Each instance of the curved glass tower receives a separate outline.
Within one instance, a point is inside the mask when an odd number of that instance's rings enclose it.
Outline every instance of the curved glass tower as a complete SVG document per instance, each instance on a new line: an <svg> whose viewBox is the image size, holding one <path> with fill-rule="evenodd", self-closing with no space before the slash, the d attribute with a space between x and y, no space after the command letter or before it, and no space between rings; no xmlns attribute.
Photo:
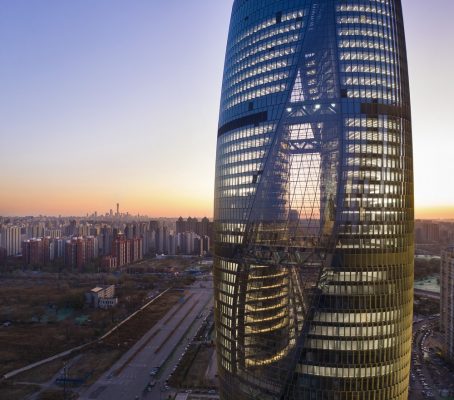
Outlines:
<svg viewBox="0 0 454 400"><path fill-rule="evenodd" d="M404 33L400 0L234 0L226 55L218 134L215 195L215 310L221 399L407 400L411 344L413 272L413 180L410 102Z"/></svg>

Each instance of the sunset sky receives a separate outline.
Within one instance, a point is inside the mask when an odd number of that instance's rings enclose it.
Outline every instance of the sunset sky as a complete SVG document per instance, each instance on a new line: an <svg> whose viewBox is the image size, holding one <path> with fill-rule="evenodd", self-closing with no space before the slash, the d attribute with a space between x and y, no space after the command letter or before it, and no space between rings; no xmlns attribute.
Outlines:
<svg viewBox="0 0 454 400"><path fill-rule="evenodd" d="M232 0L2 0L0 7L0 215L82 215L96 211L105 213L119 201L122 210L152 216L212 216L216 131L225 47ZM451 76L454 66L452 51L454 0L403 0L406 27L413 115L416 216L422 218L454 218L454 132L451 124L454 86Z"/></svg>

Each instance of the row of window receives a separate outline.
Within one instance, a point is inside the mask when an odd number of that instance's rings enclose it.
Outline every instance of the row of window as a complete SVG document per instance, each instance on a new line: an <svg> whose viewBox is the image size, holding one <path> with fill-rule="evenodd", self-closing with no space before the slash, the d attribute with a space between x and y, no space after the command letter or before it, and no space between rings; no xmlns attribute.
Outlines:
<svg viewBox="0 0 454 400"><path fill-rule="evenodd" d="M238 141L224 145L221 145L218 149L218 158L228 154L239 151L253 148L255 149L266 146L270 143L271 138L269 137L259 137L251 139Z"/></svg>
<svg viewBox="0 0 454 400"><path fill-rule="evenodd" d="M223 156L219 154L218 161L218 167L221 168L226 165L229 165L238 163L263 160L267 150L249 151L240 150L236 150L228 153L223 152Z"/></svg>
<svg viewBox="0 0 454 400"><path fill-rule="evenodd" d="M335 323L359 324L374 323L382 323L398 321L402 318L402 310L386 310L388 311L374 312L364 312L346 313L338 312L334 313L328 312L316 312L314 317L314 321L318 322Z"/></svg>
<svg viewBox="0 0 454 400"><path fill-rule="evenodd" d="M384 281L388 279L388 275L387 271L341 271L337 272L333 272L331 276L331 280L338 282L379 282Z"/></svg>
<svg viewBox="0 0 454 400"><path fill-rule="evenodd" d="M340 60L343 61L355 60L364 61L372 61L384 63L389 64L394 64L395 62L394 56L392 55L381 52L373 52L358 51L354 52L342 52L340 55Z"/></svg>
<svg viewBox="0 0 454 400"><path fill-rule="evenodd" d="M356 38L354 39L352 38L348 40L343 39L339 41L338 46L341 49L347 48L354 49L372 49L390 52L390 53L394 53L394 48L390 42L386 41L376 41L364 39Z"/></svg>
<svg viewBox="0 0 454 400"><path fill-rule="evenodd" d="M390 364L386 364L377 366L359 367L330 367L311 365L300 365L298 369L298 373L320 376L338 378L369 378L387 375L395 373L402 368L402 365L405 365L404 361L407 357L405 355L402 359ZM392 339L387 339L387 341L372 341L368 346L366 341L364 345L376 349L383 347L390 347L392 344ZM331 346L327 349L336 348L336 341L332 341ZM346 345L349 342L345 342Z"/></svg>
<svg viewBox="0 0 454 400"><path fill-rule="evenodd" d="M391 28L390 24L386 20L374 18L364 14L359 14L361 15L353 15L338 17L337 19L337 23L340 24L362 24L380 26L389 29Z"/></svg>
<svg viewBox="0 0 454 400"><path fill-rule="evenodd" d="M393 324L389 324L374 326L319 326L311 326L308 334L312 335L334 337L350 338L357 337L367 337L386 336L395 335L395 333L399 331L401 324L395 323Z"/></svg>
<svg viewBox="0 0 454 400"><path fill-rule="evenodd" d="M218 237L219 241L225 243L238 244L242 244L243 242L243 235L223 234L219 234Z"/></svg>
<svg viewBox="0 0 454 400"><path fill-rule="evenodd" d="M399 121L395 118L391 118L384 116L379 118L364 118L366 117L346 118L344 121L345 126L350 127L376 128L384 128L388 130L397 130L401 127Z"/></svg>
<svg viewBox="0 0 454 400"><path fill-rule="evenodd" d="M255 183L254 180L254 175L240 175L238 176L232 177L219 179L219 186L223 188L234 186L245 185L247 185Z"/></svg>
<svg viewBox="0 0 454 400"><path fill-rule="evenodd" d="M368 285L364 283L360 285L337 285L330 283L325 289L324 293L331 295L350 295L354 296L358 295L363 296L368 295L372 296L378 293L385 293L392 294L396 289L396 283L381 283L372 285Z"/></svg>
<svg viewBox="0 0 454 400"><path fill-rule="evenodd" d="M295 54L296 46L288 46L262 54L258 55L259 56L252 57L246 60L241 64L231 69L230 75L233 76L246 69L253 67L258 64L264 63L277 58L282 58L287 61L287 65L289 65L289 62L293 61L293 57L291 58L287 56Z"/></svg>
<svg viewBox="0 0 454 400"><path fill-rule="evenodd" d="M235 95L237 95L245 91L255 88L255 87L264 85L279 81L286 80L290 74L287 72L277 72L275 73L262 75L258 78L248 81L241 85L237 85L230 91L226 91L224 94L224 99L228 99Z"/></svg>
<svg viewBox="0 0 454 400"><path fill-rule="evenodd" d="M390 89L395 89L397 85L388 78L383 79L381 76L371 76L367 74L355 74L352 76L344 76L341 83L345 86L382 86L385 90Z"/></svg>
<svg viewBox="0 0 454 400"><path fill-rule="evenodd" d="M389 9L385 7L378 7L374 5L366 4L343 4L338 6L337 6L336 10L339 12L363 12L382 15L389 17L390 15Z"/></svg>
<svg viewBox="0 0 454 400"><path fill-rule="evenodd" d="M240 188L218 189L219 197L223 198L236 197L249 197L254 195L256 190L255 187L242 187Z"/></svg>
<svg viewBox="0 0 454 400"><path fill-rule="evenodd" d="M351 27L353 28L343 28L338 30L338 34L340 37L347 36L353 36L370 37L383 39L392 40L392 38L389 34L377 29L367 28L355 28Z"/></svg>
<svg viewBox="0 0 454 400"><path fill-rule="evenodd" d="M401 169L403 165L403 161L400 157L386 158L379 156L374 157L367 154L363 154L360 156L350 155L348 159L344 161L347 166L363 167L372 168L384 168Z"/></svg>
<svg viewBox="0 0 454 400"><path fill-rule="evenodd" d="M346 144L345 149L347 154L362 154L375 155L379 155L388 156L386 155L395 156L400 156L401 152L400 146L390 143L384 144Z"/></svg>
<svg viewBox="0 0 454 400"><path fill-rule="evenodd" d="M242 82L242 81L261 74L281 69L284 69L290 65L291 65L291 58L287 59L274 60L274 61L262 64L254 68L251 68L240 74L236 73L232 75L235 76L235 79L227 80L227 78L224 82L224 90L231 88L235 84Z"/></svg>
<svg viewBox="0 0 454 400"><path fill-rule="evenodd" d="M375 74L385 76L395 76L395 71L393 67L386 64L382 64L378 65L376 63L368 64L366 63L362 64L358 64L352 63L346 64L342 63L340 67L341 72L348 73Z"/></svg>
<svg viewBox="0 0 454 400"><path fill-rule="evenodd" d="M259 126L243 128L231 131L225 134L218 138L218 146L223 145L229 142L266 134L274 132L275 128L276 128L276 124L270 123L266 123Z"/></svg>
<svg viewBox="0 0 454 400"><path fill-rule="evenodd" d="M261 167L262 167L262 163L241 163L236 165L228 167L220 168L218 168L217 172L217 176L222 177L233 175L241 174L260 171Z"/></svg>
<svg viewBox="0 0 454 400"><path fill-rule="evenodd" d="M241 103L272 94L274 94L285 91L287 87L286 84L280 84L276 85L266 86L265 87L252 91L243 94L234 98L226 103L225 108L228 109L233 107Z"/></svg>
<svg viewBox="0 0 454 400"><path fill-rule="evenodd" d="M376 208L386 208L390 209L403 208L405 207L404 199L400 196L394 197L389 197L383 198L382 196L376 197L369 197L361 195L344 195L344 207L347 208L353 207ZM395 225L391 225L390 228L395 227Z"/></svg>
<svg viewBox="0 0 454 400"><path fill-rule="evenodd" d="M347 93L347 98L366 99L377 99L384 100L392 102L396 101L397 97L395 94L385 93L383 91L373 90L368 90L362 89L360 90L348 90Z"/></svg>
<svg viewBox="0 0 454 400"><path fill-rule="evenodd" d="M361 222L397 222L406 220L406 216L405 211L399 210L371 210L363 208L359 210L351 209L346 209L341 211L341 217L342 221Z"/></svg>
<svg viewBox="0 0 454 400"><path fill-rule="evenodd" d="M378 170L366 170L368 171L361 170L354 170L348 170L344 171L343 176L345 180L345 178L353 180L354 179L360 180L364 180L381 181L381 180L391 182L402 182L403 175L401 170L394 171ZM386 151L383 151L383 154L386 154Z"/></svg>
<svg viewBox="0 0 454 400"><path fill-rule="evenodd" d="M379 238L381 239L371 238L373 239L362 238L358 236L358 237L352 239L344 238L340 238L337 243L336 248L340 249L357 250L359 255L363 252L372 250L375 251L389 251L401 249L410 245L412 240L407 240L399 238Z"/></svg>

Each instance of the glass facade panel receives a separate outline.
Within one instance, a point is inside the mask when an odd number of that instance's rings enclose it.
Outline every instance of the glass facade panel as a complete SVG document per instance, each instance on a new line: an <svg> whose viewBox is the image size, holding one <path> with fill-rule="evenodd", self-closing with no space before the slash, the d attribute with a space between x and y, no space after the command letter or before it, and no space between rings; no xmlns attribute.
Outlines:
<svg viewBox="0 0 454 400"><path fill-rule="evenodd" d="M218 134L215 193L215 311L221 399L407 400L410 364L413 290L413 177L410 104L401 0L234 0L226 55Z"/></svg>

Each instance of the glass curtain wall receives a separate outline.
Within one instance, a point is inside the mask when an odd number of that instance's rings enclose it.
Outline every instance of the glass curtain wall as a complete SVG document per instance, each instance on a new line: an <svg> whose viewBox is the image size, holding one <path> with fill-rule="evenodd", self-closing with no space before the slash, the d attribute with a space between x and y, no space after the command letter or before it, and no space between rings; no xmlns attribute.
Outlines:
<svg viewBox="0 0 454 400"><path fill-rule="evenodd" d="M413 177L410 106L405 41L400 0L234 0L225 63L218 134L215 191L215 310L218 364L222 399L407 400L411 344L413 269Z"/></svg>

